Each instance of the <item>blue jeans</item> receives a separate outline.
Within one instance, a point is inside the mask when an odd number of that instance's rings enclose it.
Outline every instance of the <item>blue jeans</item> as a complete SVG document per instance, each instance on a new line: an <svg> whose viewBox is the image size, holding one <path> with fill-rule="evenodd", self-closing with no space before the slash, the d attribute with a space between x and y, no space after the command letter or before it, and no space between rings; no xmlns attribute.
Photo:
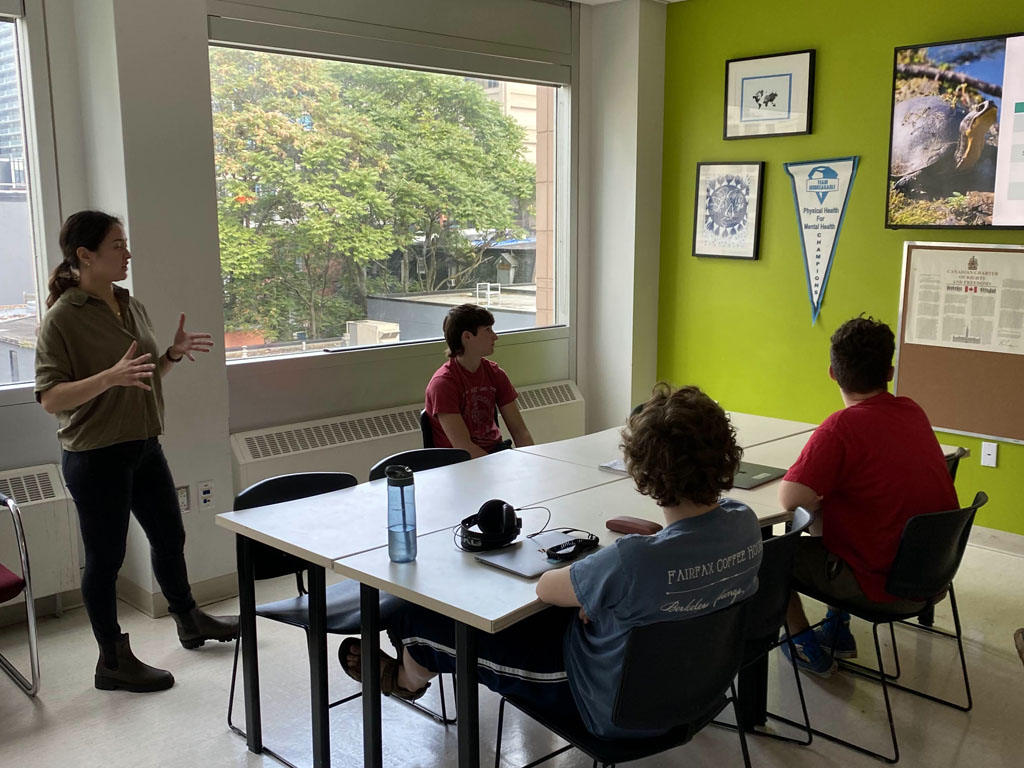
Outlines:
<svg viewBox="0 0 1024 768"><path fill-rule="evenodd" d="M78 512L86 559L82 583L83 600L97 641L102 645L114 642L122 634L117 619L116 580L125 556L130 512L134 514L149 540L154 574L172 613L186 613L195 606L188 580L184 553L185 534L172 476L158 440L154 437L146 440L131 441L91 450L77 452L63 451L62 462L64 476Z"/></svg>

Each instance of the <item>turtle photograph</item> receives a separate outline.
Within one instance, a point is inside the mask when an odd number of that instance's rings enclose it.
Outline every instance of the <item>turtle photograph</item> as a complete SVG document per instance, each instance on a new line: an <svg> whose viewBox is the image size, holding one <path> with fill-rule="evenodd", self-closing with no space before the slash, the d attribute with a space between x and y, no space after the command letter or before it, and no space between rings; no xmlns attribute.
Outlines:
<svg viewBox="0 0 1024 768"><path fill-rule="evenodd" d="M891 129L886 227L983 227L992 225L1000 110L1006 49L1005 37L897 49L895 53L893 108Z"/></svg>

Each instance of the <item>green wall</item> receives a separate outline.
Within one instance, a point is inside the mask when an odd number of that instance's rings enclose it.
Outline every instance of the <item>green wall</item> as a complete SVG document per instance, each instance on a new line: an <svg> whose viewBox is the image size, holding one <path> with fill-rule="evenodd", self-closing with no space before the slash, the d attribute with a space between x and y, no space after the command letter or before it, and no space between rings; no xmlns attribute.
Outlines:
<svg viewBox="0 0 1024 768"><path fill-rule="evenodd" d="M729 409L816 422L842 406L837 388L827 375L829 335L841 322L864 311L896 326L904 240L1022 243L1024 231L888 230L884 229L893 47L1024 31L1024 14L1016 2L980 0L967 6L958 0L911 3L871 0L854 3L811 3L788 0L690 0L668 8L658 376L678 384L697 383ZM809 48L817 49L812 135L727 141L722 140L725 60ZM697 161L760 161L766 162L760 258L757 262L692 258L695 173ZM813 327L791 187L782 163L856 155L861 156L821 313ZM980 440L940 433L940 441L967 446L973 455L960 464L957 487L964 504L981 488L991 496L977 523L1024 535L1023 485L1024 445L1000 443L998 469L979 467Z"/></svg>

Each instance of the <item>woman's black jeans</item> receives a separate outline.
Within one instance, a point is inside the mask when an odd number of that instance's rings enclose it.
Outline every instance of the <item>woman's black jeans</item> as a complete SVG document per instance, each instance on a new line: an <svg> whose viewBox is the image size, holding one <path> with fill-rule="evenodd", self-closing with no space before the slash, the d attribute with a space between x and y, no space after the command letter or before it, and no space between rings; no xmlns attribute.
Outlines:
<svg viewBox="0 0 1024 768"><path fill-rule="evenodd" d="M195 606L188 580L183 550L185 533L172 477L158 439L154 437L146 440L130 441L92 450L76 452L64 451L62 461L64 476L77 508L86 556L82 585L83 600L97 641L102 645L114 642L120 635L117 613L115 583L125 556L130 511L134 513L150 542L153 571L172 613L185 613Z"/></svg>

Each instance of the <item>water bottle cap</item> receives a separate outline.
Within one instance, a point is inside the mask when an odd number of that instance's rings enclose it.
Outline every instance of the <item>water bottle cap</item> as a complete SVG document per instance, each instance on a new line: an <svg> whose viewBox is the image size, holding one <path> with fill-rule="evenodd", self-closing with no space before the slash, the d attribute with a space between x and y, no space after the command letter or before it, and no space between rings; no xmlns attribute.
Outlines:
<svg viewBox="0 0 1024 768"><path fill-rule="evenodd" d="M389 486L407 486L413 484L413 472L409 466L394 464L396 465L388 465L385 469L385 475Z"/></svg>

